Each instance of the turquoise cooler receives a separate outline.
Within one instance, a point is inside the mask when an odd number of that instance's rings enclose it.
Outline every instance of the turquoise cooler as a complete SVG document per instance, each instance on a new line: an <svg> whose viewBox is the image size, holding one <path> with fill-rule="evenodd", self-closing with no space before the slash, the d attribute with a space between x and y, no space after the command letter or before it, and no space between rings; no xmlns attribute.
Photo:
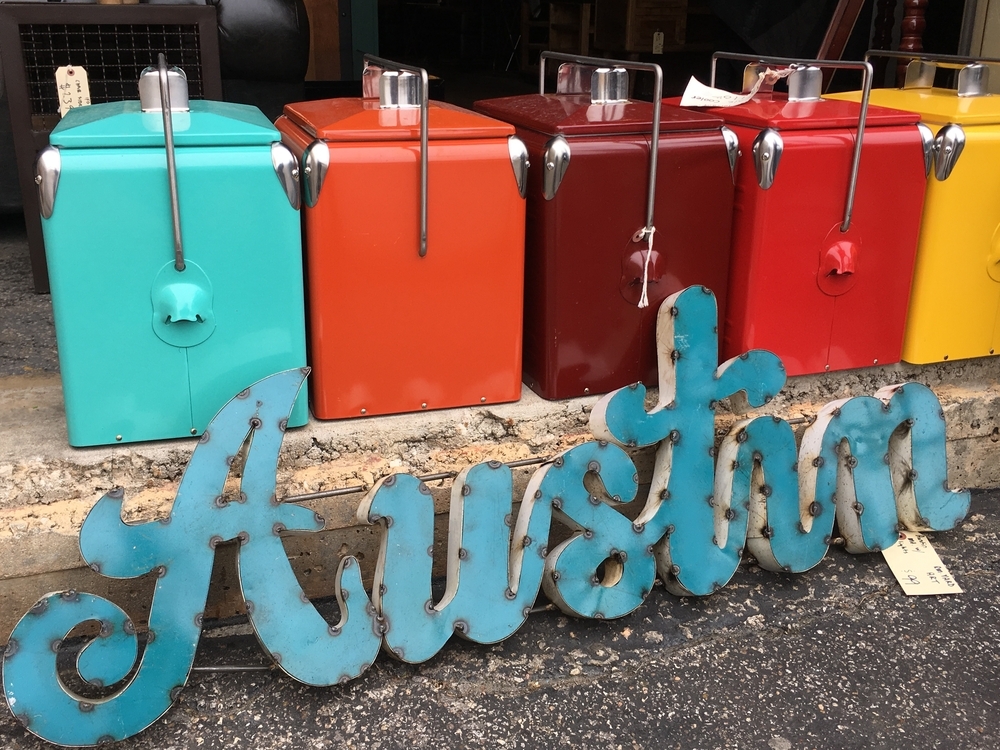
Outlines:
<svg viewBox="0 0 1000 750"><path fill-rule="evenodd" d="M298 176L296 161L259 109L243 105L187 100L186 81L181 70L147 69L140 80L140 100L72 108L54 131L36 166L70 445L83 446L200 435L212 417L233 395L270 373L306 365ZM302 426L309 417L303 391L287 425ZM160 97L168 102L166 118Z"/></svg>

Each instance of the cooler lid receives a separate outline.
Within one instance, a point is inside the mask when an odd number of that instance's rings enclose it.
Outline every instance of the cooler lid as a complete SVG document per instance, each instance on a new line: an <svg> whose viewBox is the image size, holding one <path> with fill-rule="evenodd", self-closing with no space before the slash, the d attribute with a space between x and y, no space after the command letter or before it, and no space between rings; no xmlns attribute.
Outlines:
<svg viewBox="0 0 1000 750"><path fill-rule="evenodd" d="M991 95L958 97L954 89L930 88L887 88L872 90L869 100L882 106L914 111L920 115L923 120L936 124L989 125L1000 123L1000 97ZM848 92L829 96L831 98L857 100L860 96L859 92Z"/></svg>
<svg viewBox="0 0 1000 750"><path fill-rule="evenodd" d="M856 128L859 118L860 106L858 102L829 99L789 102L784 94L772 93L756 97L746 104L725 108L711 108L706 111L720 115L727 123L763 129L796 130L846 128ZM867 115L866 127L872 127L916 124L920 117L912 112L878 106L873 106L870 102Z"/></svg>
<svg viewBox="0 0 1000 750"><path fill-rule="evenodd" d="M477 110L515 125L549 135L577 135L600 134L604 135L648 133L652 130L653 110L652 102L630 101L622 103L592 104L590 94L532 94L477 101L474 106ZM683 109L665 103L661 105L660 132L717 129L723 125L723 118L710 112Z"/></svg>
<svg viewBox="0 0 1000 750"><path fill-rule="evenodd" d="M334 142L395 141L420 139L420 108L380 108L379 99L338 98L289 104L284 107L284 115L312 137ZM430 140L488 138L502 138L514 133L513 128L508 124L444 102L432 101L428 103L428 136Z"/></svg>
<svg viewBox="0 0 1000 750"><path fill-rule="evenodd" d="M68 148L154 147L162 148L164 143L162 112L141 112L139 101L122 101L72 108L52 132L49 139L52 145ZM191 100L189 112L175 110L172 114L173 135L176 147L199 146L243 146L268 145L280 139L280 134L261 112L254 106L214 101Z"/></svg>

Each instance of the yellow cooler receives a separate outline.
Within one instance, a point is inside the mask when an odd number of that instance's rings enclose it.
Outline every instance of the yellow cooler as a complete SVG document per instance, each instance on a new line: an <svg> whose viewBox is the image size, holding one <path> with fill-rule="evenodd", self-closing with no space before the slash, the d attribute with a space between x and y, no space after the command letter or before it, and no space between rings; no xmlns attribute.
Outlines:
<svg viewBox="0 0 1000 750"><path fill-rule="evenodd" d="M1000 61L946 56L930 56L872 51L868 54L908 59L904 88L872 90L871 104L917 112L924 126L926 164L929 175L902 356L909 363L925 363L993 355L1000 350L1000 97L988 93L989 64ZM955 88L934 88L935 76L940 69L954 70ZM860 99L860 91L831 95L830 98Z"/></svg>

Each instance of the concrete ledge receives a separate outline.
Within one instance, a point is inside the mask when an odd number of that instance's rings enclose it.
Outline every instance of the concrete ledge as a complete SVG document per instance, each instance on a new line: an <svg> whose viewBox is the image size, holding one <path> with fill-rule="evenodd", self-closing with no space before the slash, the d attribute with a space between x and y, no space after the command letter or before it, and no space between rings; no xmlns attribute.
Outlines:
<svg viewBox="0 0 1000 750"><path fill-rule="evenodd" d="M195 439L84 449L67 447L60 381L57 376L0 378L0 584L0 642L4 642L17 619L39 596L52 590L73 587L104 594L139 610L129 609L137 621L144 619L150 588L143 580L111 582L84 568L77 543L80 526L92 505L111 486L125 487L125 520L144 521L166 516ZM278 493L281 497L372 483L380 477L397 471L424 474L455 471L490 458L505 461L549 456L590 438L587 419L597 396L549 403L525 389L520 403L337 422L315 422L286 434L279 464ZM809 417L830 400L873 393L882 386L905 381L921 382L934 389L946 412L950 486L990 488L1000 484L1000 357L918 367L905 364L793 378L766 409L755 410L788 418ZM374 530L355 526L354 513L360 494L307 502L327 519L328 532L286 538L286 549L304 589L312 597L330 596L338 559L348 553L357 555L369 580L378 542ZM238 587L225 565L219 565L207 615L226 616L240 611ZM433 482L437 510L446 514L451 481ZM721 437L736 417L730 404L723 403L717 411L717 430ZM652 467L650 450L634 452L642 483L648 483ZM517 499L534 467L515 470ZM445 532L445 515L440 516L439 535Z"/></svg>

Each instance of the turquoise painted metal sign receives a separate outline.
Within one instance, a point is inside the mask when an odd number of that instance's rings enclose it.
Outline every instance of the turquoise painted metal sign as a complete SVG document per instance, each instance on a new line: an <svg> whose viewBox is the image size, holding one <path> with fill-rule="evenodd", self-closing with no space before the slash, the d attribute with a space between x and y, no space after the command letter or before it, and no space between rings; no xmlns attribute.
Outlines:
<svg viewBox="0 0 1000 750"><path fill-rule="evenodd" d="M135 735L168 710L192 669L217 544L238 539L240 580L251 623L269 657L288 675L309 685L329 685L358 677L374 662L380 648L412 664L432 658L454 633L478 643L495 643L512 635L524 622L540 589L568 615L598 619L624 616L645 601L658 574L675 595L708 595L727 584L746 549L768 570L803 573L824 558L836 522L850 552L876 551L895 543L900 529L951 529L969 510L969 493L947 490L944 415L934 393L914 382L826 405L797 446L789 423L772 416L739 421L716 447L714 409L718 400L739 394L758 407L772 399L786 381L780 360L769 352L753 351L718 366L715 298L709 290L693 287L667 298L659 312L657 336L660 358L659 402L647 412L641 384L602 397L592 412L591 428L597 439L569 449L540 467L528 484L516 518L512 516L513 484L510 468L493 461L461 471L451 491L446 593L436 602L431 592L434 509L430 491L418 478L403 474L382 478L360 502L358 521L381 526L382 541L370 600L354 557L341 559L334 584L342 619L331 626L305 597L289 565L280 537L285 531L319 532L325 522L305 508L276 501L277 458L286 423L308 369L279 372L242 391L217 414L195 448L168 519L132 526L121 521L121 489L101 497L81 529L81 552L90 566L110 578L157 575L148 633L142 644L128 615L108 600L84 593L56 592L43 597L18 621L3 657L3 685L9 707L31 733L62 746L88 746ZM75 671L101 698L79 696L56 668L68 633L93 620L95 636L76 654ZM624 448L656 445L656 461L649 495L639 499L637 470ZM246 456L239 500L227 501L222 491L232 463L242 450ZM553 517L573 530L569 538L550 550L546 547ZM643 503L636 514L619 512L631 503Z"/></svg>

